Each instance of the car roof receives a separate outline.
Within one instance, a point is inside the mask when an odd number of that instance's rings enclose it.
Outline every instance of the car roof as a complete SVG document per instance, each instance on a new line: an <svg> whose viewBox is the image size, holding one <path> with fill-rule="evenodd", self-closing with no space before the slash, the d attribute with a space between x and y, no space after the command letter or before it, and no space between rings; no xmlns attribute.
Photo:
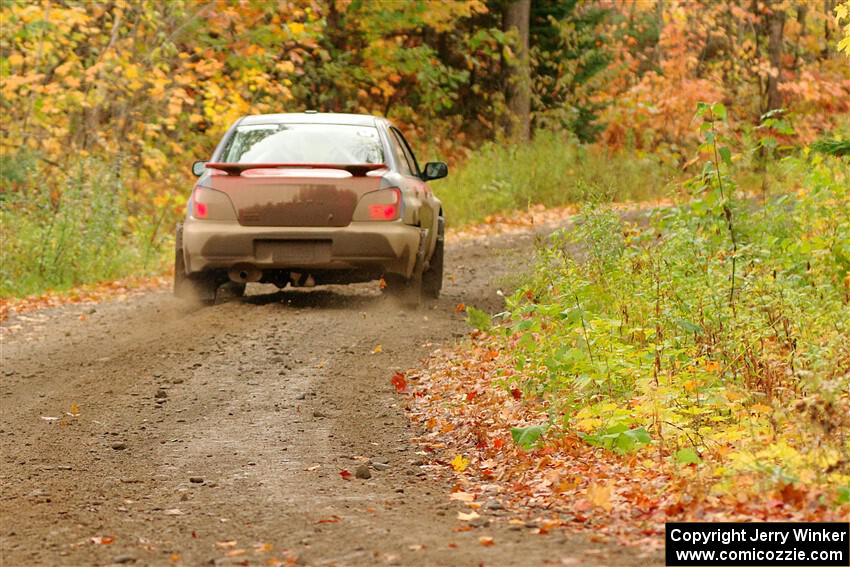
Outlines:
<svg viewBox="0 0 850 567"><path fill-rule="evenodd" d="M376 126L379 117L363 114L330 113L311 112L250 115L243 117L237 125L280 124L335 124L359 126Z"/></svg>

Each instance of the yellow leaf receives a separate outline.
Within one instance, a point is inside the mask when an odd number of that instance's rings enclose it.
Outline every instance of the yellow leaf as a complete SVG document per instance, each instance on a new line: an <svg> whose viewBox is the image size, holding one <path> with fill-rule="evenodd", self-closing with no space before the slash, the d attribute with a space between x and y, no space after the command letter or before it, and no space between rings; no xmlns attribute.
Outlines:
<svg viewBox="0 0 850 567"><path fill-rule="evenodd" d="M593 484L587 490L587 500L596 507L604 508L607 512L611 510L613 506L611 499L613 494L613 484L610 483L606 485Z"/></svg>
<svg viewBox="0 0 850 567"><path fill-rule="evenodd" d="M451 462L453 469L457 472L461 473L465 471L469 463L469 460L465 458L461 455L456 455Z"/></svg>
<svg viewBox="0 0 850 567"><path fill-rule="evenodd" d="M70 412L69 410L70 415L75 416L79 416L80 412L80 408L79 407L76 403L72 403L70 407Z"/></svg>
<svg viewBox="0 0 850 567"><path fill-rule="evenodd" d="M293 73L295 70L295 64L290 61L284 61L277 64L276 67L279 71L286 73Z"/></svg>
<svg viewBox="0 0 850 567"><path fill-rule="evenodd" d="M381 344L377 344L372 351L372 354L377 354L382 352L382 346Z"/></svg>
<svg viewBox="0 0 850 567"><path fill-rule="evenodd" d="M596 430L603 425L603 421L601 418L595 417L577 420L576 427L580 430L586 432L591 432Z"/></svg>

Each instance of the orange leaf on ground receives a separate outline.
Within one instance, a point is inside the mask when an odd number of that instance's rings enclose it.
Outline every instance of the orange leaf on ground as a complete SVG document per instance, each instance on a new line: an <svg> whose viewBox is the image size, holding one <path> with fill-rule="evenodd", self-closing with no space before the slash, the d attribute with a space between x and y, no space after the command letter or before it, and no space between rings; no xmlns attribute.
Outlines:
<svg viewBox="0 0 850 567"><path fill-rule="evenodd" d="M488 536L482 536L480 537L479 538L479 544L483 546L491 546L495 545L495 542L493 538Z"/></svg>
<svg viewBox="0 0 850 567"><path fill-rule="evenodd" d="M348 470L342 469L339 473L343 480L349 480L351 479L353 475Z"/></svg>
<svg viewBox="0 0 850 567"><path fill-rule="evenodd" d="M403 393L406 389L407 383L404 374L400 372L396 372L393 376L390 381L395 388L398 393Z"/></svg>
<svg viewBox="0 0 850 567"><path fill-rule="evenodd" d="M595 506L605 509L606 511L610 511L613 506L612 500L613 488L613 484L602 485L598 484L594 484L587 488L587 500Z"/></svg>

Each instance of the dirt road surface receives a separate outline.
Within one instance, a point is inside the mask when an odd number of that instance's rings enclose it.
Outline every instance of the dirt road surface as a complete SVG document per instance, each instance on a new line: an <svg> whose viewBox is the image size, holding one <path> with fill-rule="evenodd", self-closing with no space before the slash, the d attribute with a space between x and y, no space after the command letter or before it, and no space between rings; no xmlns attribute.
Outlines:
<svg viewBox="0 0 850 567"><path fill-rule="evenodd" d="M449 499L451 480L444 467L431 465L411 439L415 434L389 381L394 371L412 367L434 347L455 341L469 330L454 308L459 302L496 310L502 301L495 291L513 274L527 267L533 248L531 236L502 236L450 245L447 255L447 281L442 300L412 314L381 295L375 284L283 291L259 286L247 296L207 308L188 308L164 292L92 306L70 306L14 317L4 324L0 386L0 564L5 566L134 564L139 565L350 565L646 565L649 561L633 550L594 543L586 536L569 534L532 535L494 516L492 524L463 532L456 512L466 509ZM353 476L361 465L372 478ZM492 537L494 545L480 545L480 537Z"/></svg>

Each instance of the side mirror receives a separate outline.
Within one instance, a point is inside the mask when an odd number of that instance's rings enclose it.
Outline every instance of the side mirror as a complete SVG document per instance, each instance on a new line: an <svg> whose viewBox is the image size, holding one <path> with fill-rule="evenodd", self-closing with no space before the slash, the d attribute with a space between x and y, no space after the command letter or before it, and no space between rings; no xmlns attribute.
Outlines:
<svg viewBox="0 0 850 567"><path fill-rule="evenodd" d="M448 174L448 167L446 163L442 162L427 162L424 167L423 178L425 181L438 179L446 177Z"/></svg>
<svg viewBox="0 0 850 567"><path fill-rule="evenodd" d="M195 161L192 166L192 172L194 176L199 177L205 172L206 166L207 161Z"/></svg>

